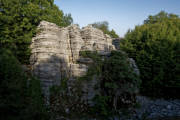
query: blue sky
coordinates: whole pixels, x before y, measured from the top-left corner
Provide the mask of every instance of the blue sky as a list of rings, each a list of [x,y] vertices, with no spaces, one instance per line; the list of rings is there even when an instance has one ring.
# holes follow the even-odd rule
[[[82,27],[95,22],[102,21],[108,21],[109,23],[110,29],[112,29],[113,28],[122,38],[128,29],[133,29],[135,25],[139,25],[142,24],[145,19],[150,15],[154,15],[158,13],[163,10],[169,13],[173,13],[179,15],[180,15],[180,0],[55,0],[55,4],[62,10],[66,13],[71,13],[75,24],[79,24],[81,28]]]

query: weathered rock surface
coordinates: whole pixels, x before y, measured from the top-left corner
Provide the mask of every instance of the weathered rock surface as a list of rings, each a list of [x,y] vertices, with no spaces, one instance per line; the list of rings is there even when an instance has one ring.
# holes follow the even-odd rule
[[[118,51],[120,48],[120,41],[124,38],[114,38],[112,42],[112,43]]]
[[[140,72],[137,65],[136,64],[134,59],[133,58],[129,58],[130,65],[133,69],[136,74],[139,75],[140,75]]]
[[[100,30],[94,28],[90,25],[81,29],[76,25],[72,25],[64,28],[61,28],[56,25],[55,24],[44,21],[42,21],[38,27],[39,31],[40,31],[32,40],[31,48],[32,50],[32,56],[31,54],[30,62],[33,68],[33,72],[35,76],[38,76],[41,81],[42,85],[43,88],[45,93],[48,94],[48,90],[50,86],[60,84],[61,80],[66,77],[72,78],[74,77],[78,77],[86,74],[88,68],[87,64],[93,62],[89,59],[81,58],[79,54],[80,51],[97,51],[102,54],[109,53],[110,51],[115,49],[115,48],[112,44],[112,40],[110,36],[106,35]],[[87,87],[88,91],[92,93],[91,88]],[[91,85],[94,83],[90,83]]]
[[[147,115],[145,116],[150,119],[157,118],[165,118],[163,119],[170,117],[176,117],[180,118],[180,100],[178,99],[171,100],[159,99],[154,99],[154,100],[147,97],[141,96],[137,96],[137,101],[141,106],[141,108],[135,110],[135,112],[137,116],[137,118],[139,118],[143,116],[143,115]]]

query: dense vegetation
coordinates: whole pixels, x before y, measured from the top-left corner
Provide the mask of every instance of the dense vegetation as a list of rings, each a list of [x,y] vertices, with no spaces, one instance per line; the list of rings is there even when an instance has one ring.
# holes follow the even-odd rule
[[[0,47],[11,49],[11,50],[17,59],[22,63],[28,63],[29,61],[30,51],[29,46],[31,42],[32,37],[35,35],[37,26],[41,20],[44,20],[55,23],[60,26],[67,26],[73,22],[73,20],[70,14],[65,15],[54,3],[54,0],[0,0]]]
[[[48,115],[45,107],[43,101],[44,101],[41,92],[40,81],[26,74],[23,70],[20,64],[10,51],[5,49],[1,49],[0,52],[0,80],[0,119],[5,120],[44,120],[48,119]]]
[[[179,93],[178,92],[180,89],[180,54],[179,56],[180,50],[180,18],[176,15],[172,14],[168,14],[164,12],[160,12],[160,13],[154,16],[150,16],[145,20],[143,25],[137,26],[136,26],[134,30],[131,30],[126,34],[124,39],[121,44],[121,48],[126,51],[129,55],[131,57],[135,59],[137,63],[141,73],[142,84],[141,87],[141,92],[145,95],[156,97],[164,96],[165,97],[180,97]]]
[[[62,81],[61,86],[52,88],[55,93],[51,94],[50,104],[50,111],[47,111],[47,105],[45,106],[44,100],[41,91],[40,81],[33,77],[22,69],[22,64],[28,64],[29,62],[30,51],[29,47],[32,38],[36,32],[36,28],[40,21],[45,20],[56,24],[61,27],[70,25],[73,21],[71,14],[65,14],[54,4],[54,0],[0,0],[0,80],[0,119],[5,120],[44,120],[49,119],[49,113],[52,112],[51,115],[58,113],[63,114],[67,114],[67,107],[72,111],[80,115],[85,112],[95,115],[108,116],[122,108],[135,103],[135,97],[136,91],[140,84],[139,76],[136,75],[130,65],[130,63],[127,56],[135,59],[141,73],[140,77],[142,81],[141,88],[141,92],[143,95],[147,95],[155,97],[180,97],[178,93],[180,89],[180,26],[180,18],[176,15],[162,12],[145,20],[143,25],[136,26],[134,30],[129,30],[125,37],[121,43],[121,49],[127,52],[128,56],[125,53],[118,51],[114,51],[107,57],[103,57],[94,52],[82,52],[81,56],[91,58],[94,62],[89,65],[89,69],[86,75],[77,79],[77,82],[74,87],[76,89],[69,91],[66,80]],[[100,81],[97,86],[100,92],[94,99],[94,106],[90,108],[81,100],[82,94],[80,89],[81,82],[91,80],[92,80],[95,75]],[[117,38],[119,37],[113,29],[109,30],[108,22],[104,21],[105,22],[97,22],[92,24],[94,27],[99,29],[113,38]]]
[[[136,102],[135,97],[137,93],[140,84],[140,80],[138,75],[134,71],[130,64],[131,64],[127,56],[124,52],[118,51],[112,51],[109,57],[104,57],[100,55],[96,52],[86,51],[82,51],[81,56],[92,59],[94,63],[89,64],[89,68],[87,74],[81,77],[76,79],[74,86],[69,90],[66,81],[62,81],[61,86],[54,86],[51,90],[51,101],[53,106],[53,110],[56,115],[68,116],[69,117],[73,115],[73,114],[78,115],[89,115],[92,117],[108,117],[115,114],[123,108],[134,105]],[[86,101],[81,100],[84,94],[85,94],[82,89],[84,85],[93,80],[95,77],[97,82],[94,87],[94,91],[98,91],[92,101],[94,101],[94,105],[89,106]],[[65,111],[68,109],[68,112]]]
[[[96,22],[92,24],[92,26],[101,30],[106,34],[110,35],[112,38],[119,38],[119,37],[116,32],[112,29],[113,30],[109,30],[109,23],[106,21],[102,21],[104,22]]]
[[[0,61],[1,65],[0,66],[0,119],[5,120],[37,120],[35,119],[42,120],[50,119],[49,118],[47,110],[47,106],[45,106],[44,99],[41,92],[40,81],[37,79],[31,76],[31,73],[26,73],[22,68],[22,64],[29,64],[29,60],[30,52],[29,46],[33,37],[37,31],[36,32],[36,28],[40,21],[44,20],[55,23],[60,26],[66,26],[70,25],[73,21],[71,14],[65,14],[54,4],[54,0],[0,0]]]
[[[113,114],[117,112],[123,108],[134,105],[136,102],[135,97],[138,92],[139,84],[140,86],[140,81],[139,76],[135,73],[127,56],[124,52],[118,51],[112,51],[109,57],[106,58],[105,57],[103,61],[101,57],[100,71],[99,75],[100,83],[100,94],[99,94],[94,98],[95,104],[93,111],[98,115],[108,116],[113,113]],[[93,67],[93,68],[97,65],[91,67]],[[95,63],[97,63],[96,60]]]

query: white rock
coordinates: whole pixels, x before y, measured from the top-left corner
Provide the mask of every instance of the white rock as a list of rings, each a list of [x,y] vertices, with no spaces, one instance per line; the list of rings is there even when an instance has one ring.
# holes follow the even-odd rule
[[[39,24],[38,28],[40,31],[32,40],[31,48],[32,50],[32,54],[30,60],[31,65],[33,69],[32,72],[41,80],[42,86],[44,90],[44,93],[48,95],[49,93],[48,91],[50,86],[60,84],[62,79],[66,77],[72,78],[82,76],[86,74],[88,67],[88,66],[82,63],[77,62],[80,57],[79,54],[80,51],[86,51],[86,50],[102,52],[102,51],[106,52],[110,52],[110,51],[115,49],[114,45],[112,45],[112,40],[109,35],[105,35],[101,30],[91,27],[93,26],[88,26],[81,29],[76,25],[72,25],[64,28],[59,27],[55,24],[44,21],[43,21]],[[88,99],[93,98],[95,93],[93,90],[94,86],[93,85],[97,82],[96,80],[92,80],[92,84],[87,82],[83,89],[87,92],[88,92],[87,96],[84,97]],[[73,82],[75,80],[73,79],[69,79],[69,83]]]

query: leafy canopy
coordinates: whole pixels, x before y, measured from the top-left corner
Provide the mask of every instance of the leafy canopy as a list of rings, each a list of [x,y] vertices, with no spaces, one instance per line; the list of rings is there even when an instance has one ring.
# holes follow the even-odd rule
[[[163,11],[158,14],[154,16],[150,16],[145,20],[143,25],[137,26],[136,26],[134,30],[129,30],[121,44],[121,49],[125,50],[129,55],[129,56],[134,58],[136,61],[141,72],[142,86],[141,92],[145,94],[146,95],[155,96],[174,97],[178,97],[179,96],[177,92],[180,88],[180,75],[177,73],[180,73],[180,58],[179,54],[180,50],[180,19],[177,15],[165,13]]]
[[[100,93],[95,96],[93,100],[94,101],[94,105],[92,109],[92,113],[96,113],[94,114],[106,117],[113,114],[122,108],[125,107],[133,105],[135,102],[135,97],[136,95],[141,82],[138,75],[135,73],[132,67],[127,55],[123,52],[119,51],[112,51],[110,55],[105,57],[100,56],[97,52],[83,51],[82,50],[81,55],[82,56],[86,58],[90,58],[93,60],[93,64],[89,65],[88,71],[86,75],[80,78],[82,79],[79,80],[83,81],[87,80],[90,81],[94,79],[93,75],[94,77],[95,75],[98,80],[96,88],[100,90]],[[129,103],[123,102],[125,101],[129,101]]]
[[[36,31],[36,27],[39,23],[40,21],[44,20],[55,23],[56,24],[60,26],[67,26],[73,22],[73,20],[70,14],[65,15],[54,3],[54,0],[0,0],[0,47],[12,49],[10,50],[14,52],[12,53],[17,57],[20,62],[24,63],[28,63],[30,54],[30,51],[29,46],[31,42],[32,37],[35,35]]]
[[[106,34],[110,35],[112,38],[119,38],[119,37],[116,32],[112,29],[110,32],[109,27],[109,23],[107,21],[104,21],[100,22],[96,22],[92,24],[92,26],[101,30]]]
[[[1,112],[0,113],[0,119],[5,120],[44,120],[49,119],[49,117],[44,104],[42,94],[41,92],[40,81],[26,74],[23,70],[19,62],[8,49],[0,49],[0,63],[1,61],[0,68],[0,108]]]

